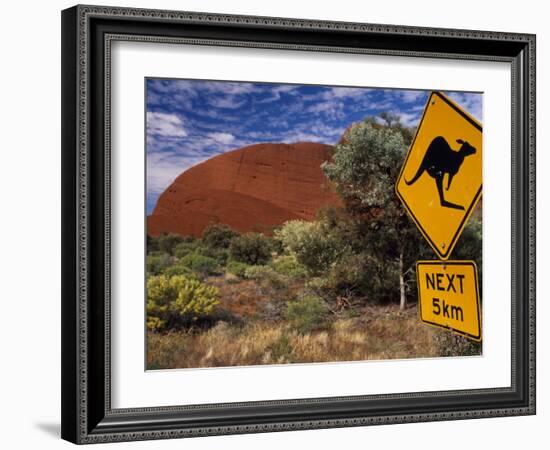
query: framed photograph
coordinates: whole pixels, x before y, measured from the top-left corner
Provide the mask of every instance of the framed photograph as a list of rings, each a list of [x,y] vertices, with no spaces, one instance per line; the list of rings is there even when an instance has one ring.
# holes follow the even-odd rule
[[[535,35],[91,6],[76,6],[62,12],[62,438],[79,444],[535,414]]]

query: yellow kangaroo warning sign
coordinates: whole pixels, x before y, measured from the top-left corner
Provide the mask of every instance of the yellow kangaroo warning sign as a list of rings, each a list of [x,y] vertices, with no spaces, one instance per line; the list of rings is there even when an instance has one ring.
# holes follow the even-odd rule
[[[481,341],[481,316],[478,285],[477,269],[474,261],[418,261],[416,266],[420,318],[422,322],[451,330],[476,341]]]
[[[426,106],[415,136],[407,154],[396,184],[396,193],[421,232],[441,259],[446,260],[450,255],[482,192],[482,127],[480,123],[443,94],[439,92],[432,92]]]

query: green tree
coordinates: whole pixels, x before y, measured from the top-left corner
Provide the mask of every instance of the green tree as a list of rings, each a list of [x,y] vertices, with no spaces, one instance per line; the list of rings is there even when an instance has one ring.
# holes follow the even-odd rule
[[[277,273],[294,278],[303,278],[307,275],[307,271],[305,267],[297,261],[296,257],[292,255],[281,255],[274,258],[271,262],[271,266]]]
[[[371,117],[349,128],[340,143],[336,145],[332,160],[323,164],[322,168],[327,178],[333,182],[339,195],[343,200],[347,211],[355,220],[356,233],[362,246],[384,271],[386,275],[389,268],[396,275],[395,285],[399,286],[400,309],[405,309],[407,298],[407,289],[413,281],[414,263],[421,254],[427,251],[427,247],[395,194],[394,186],[413,132],[401,125],[395,116],[387,114],[382,116],[383,125],[375,118]]]
[[[246,270],[250,267],[248,264],[236,261],[231,260],[227,262],[226,271],[241,278],[244,278]]]
[[[323,327],[326,322],[328,310],[321,298],[310,295],[298,300],[288,302],[284,315],[285,319],[289,322],[290,326],[301,334],[307,334]]]
[[[336,227],[332,227],[329,222],[321,221],[308,222],[301,220],[292,220],[287,222],[279,229],[275,231],[275,238],[281,242],[284,249],[287,253],[295,258],[298,263],[304,266],[311,275],[321,275],[329,271],[332,266],[348,252],[349,246],[342,238]]]
[[[172,233],[167,234],[163,233],[157,239],[159,250],[173,256],[175,247],[180,243],[184,241],[184,240],[180,235]]]
[[[180,264],[192,270],[201,276],[206,277],[204,276],[215,274],[220,270],[220,266],[217,260],[213,258],[203,255],[199,253],[191,253],[180,259]]]
[[[478,274],[478,283],[481,296],[482,294],[482,249],[482,224],[479,216],[474,213],[470,218],[463,230],[453,251],[453,259],[462,260],[472,260],[476,263]]]
[[[147,235],[146,240],[147,248],[147,252],[148,254],[152,252],[159,251],[159,249],[158,242],[156,238],[149,235]]]
[[[267,263],[271,256],[271,243],[269,238],[259,233],[249,232],[236,237],[231,240],[229,251],[230,255],[233,260],[245,263],[251,265],[259,265]]]
[[[156,254],[158,253],[155,253],[147,255],[146,260],[146,267],[148,275],[157,275],[161,273],[172,264],[172,258],[168,255],[164,253]]]
[[[229,226],[225,224],[210,224],[203,230],[202,237],[203,242],[207,245],[214,248],[229,248],[232,239],[240,234],[235,231]]]
[[[186,256],[191,253],[194,253],[200,245],[200,241],[187,242],[183,242],[179,243],[174,247],[172,251],[174,255],[178,258],[182,258]]]

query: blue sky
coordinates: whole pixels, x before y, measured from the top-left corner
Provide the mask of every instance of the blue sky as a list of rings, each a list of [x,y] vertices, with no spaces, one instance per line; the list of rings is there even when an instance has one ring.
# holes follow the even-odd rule
[[[146,113],[147,129],[147,214],[151,213],[159,196],[181,172],[213,156],[251,144],[265,142],[292,142],[309,141],[330,144],[336,143],[348,125],[384,111],[389,111],[399,115],[403,124],[415,127],[420,118],[430,91],[412,90],[344,87],[216,81],[157,79],[147,79]],[[481,121],[482,107],[482,94],[448,92],[450,97]]]

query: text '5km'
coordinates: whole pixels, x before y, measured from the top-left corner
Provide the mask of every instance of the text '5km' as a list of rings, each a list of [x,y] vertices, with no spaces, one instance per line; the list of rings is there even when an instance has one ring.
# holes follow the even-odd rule
[[[449,329],[477,341],[481,340],[481,324],[477,273],[477,269],[473,261],[418,261],[417,266],[417,278],[421,320],[428,324]]]

